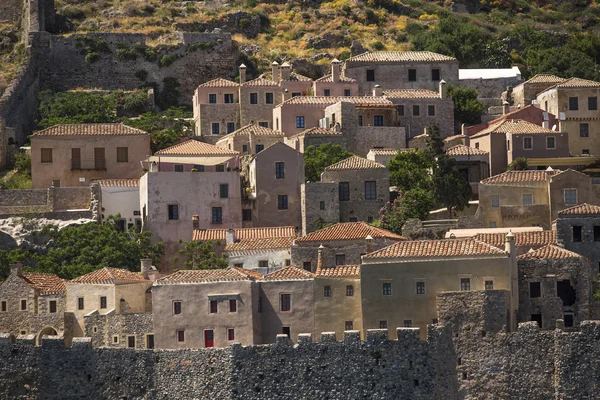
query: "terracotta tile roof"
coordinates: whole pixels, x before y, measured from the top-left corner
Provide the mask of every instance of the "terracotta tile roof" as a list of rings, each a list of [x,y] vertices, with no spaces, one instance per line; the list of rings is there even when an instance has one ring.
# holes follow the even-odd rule
[[[231,267],[223,269],[203,270],[181,270],[174,273],[158,279],[154,285],[185,284],[230,281],[244,281],[248,280],[252,281],[262,279],[263,275],[257,272],[237,267]]]
[[[402,241],[364,256],[367,259],[392,258],[411,258],[434,257],[449,257],[472,256],[507,255],[507,253],[496,247],[472,238],[463,238],[461,239],[429,240],[411,241]]]
[[[551,244],[535,250],[531,250],[528,252],[517,257],[520,260],[536,260],[559,259],[578,259],[583,258],[583,256],[574,252],[565,249],[553,244]]]
[[[399,151],[400,150],[389,148],[381,148],[379,149],[370,149],[369,153],[370,152],[376,155],[382,155],[392,156],[396,155]]]
[[[600,88],[600,82],[593,81],[574,77],[573,78],[567,79],[556,85],[556,87],[561,88]]]
[[[141,135],[149,135],[148,132],[119,123],[104,123],[102,124],[66,124],[56,125],[39,131],[34,133],[33,136],[96,136],[111,135],[118,136]]]
[[[303,75],[299,74],[295,72],[292,72],[290,75],[290,81],[299,81],[312,82],[312,79]]]
[[[395,107],[395,105],[388,99],[382,96],[297,96],[289,99],[281,104],[303,104],[307,105],[311,104],[322,105],[331,105],[340,102],[348,102],[360,107]]]
[[[505,119],[498,123],[490,126],[472,136],[473,138],[483,136],[489,134],[556,134],[560,132],[551,130],[524,120],[516,119]]]
[[[314,274],[301,268],[293,266],[288,266],[290,267],[285,267],[264,276],[263,281],[276,281],[299,280],[310,280],[314,278]]]
[[[227,87],[239,87],[239,84],[230,80],[228,80],[221,78],[217,78],[204,83],[198,86],[201,87],[212,87],[216,88]]]
[[[69,281],[69,283],[88,284],[113,284],[126,283],[145,282],[149,282],[140,272],[133,272],[125,269],[121,269],[105,267],[92,272]]]
[[[556,231],[552,230],[545,230],[543,231],[517,232],[513,233],[516,247],[525,247],[527,248],[543,246],[551,244],[556,244]],[[481,233],[474,236],[473,238],[504,250],[506,234],[504,233]]]
[[[275,87],[279,86],[278,82],[273,81],[262,76],[257,78],[243,83],[241,86],[248,87]]]
[[[550,171],[538,170],[524,170],[520,171],[508,171],[483,180],[479,183],[491,185],[531,182],[544,182],[548,180],[548,176],[552,176],[558,174],[559,170]]]
[[[318,268],[315,273],[315,277],[330,278],[360,278],[360,265],[341,265],[339,266],[323,268]]]
[[[192,139],[176,144],[170,147],[157,151],[154,155],[197,155],[214,156],[231,155],[232,157],[239,154],[238,152],[232,150],[226,149],[207,143],[202,142]]]
[[[394,89],[390,90],[384,90],[382,94],[388,98],[403,99],[421,98],[424,99],[440,99],[440,95],[437,92],[425,89]]]
[[[378,169],[383,169],[387,168],[383,165],[374,161],[361,157],[357,156],[353,156],[329,166],[325,168],[325,171],[348,170]]]
[[[489,152],[475,148],[470,147],[465,145],[456,145],[451,147],[446,150],[446,154],[450,156],[465,156],[472,155],[476,156],[489,154]]]
[[[257,136],[285,136],[282,132],[275,131],[272,129],[255,124],[249,124],[241,128],[222,137],[219,141],[230,137],[243,136],[248,136],[251,131]]]
[[[100,186],[111,187],[139,187],[139,179],[102,179],[97,181],[97,182]]]
[[[294,226],[282,226],[280,227],[246,228],[236,228],[235,231],[236,239],[240,240],[247,239],[274,238],[290,237],[293,238],[296,236],[296,231]],[[226,237],[227,229],[210,229],[206,230],[193,230],[193,240],[212,241],[225,241]]]
[[[23,273],[23,277],[25,282],[36,289],[40,290],[41,295],[57,294],[61,294],[66,292],[66,288],[65,281],[57,276],[53,274],[43,273]]]
[[[346,222],[344,223],[338,223],[329,227],[310,233],[305,236],[296,239],[296,242],[319,242],[345,240],[364,239],[369,235],[373,238],[384,238],[400,240],[406,240],[406,238],[386,230],[372,226],[364,222]]]
[[[455,58],[427,51],[408,51],[404,52],[382,51],[377,51],[373,52],[368,52],[351,57],[345,62],[420,62],[443,61],[456,61]]]
[[[292,136],[292,137],[303,136],[318,136],[339,135],[343,135],[343,133],[334,129],[328,129],[324,128],[314,127],[315,128],[310,128],[304,131]]]
[[[320,82],[333,83],[333,79],[331,74],[328,74],[316,80],[315,82]],[[357,80],[352,78],[341,75],[339,77],[339,82],[348,83],[358,82],[357,81]]]
[[[465,137],[466,137],[466,135],[458,134],[456,135],[449,136],[443,139],[444,142],[446,143],[458,138]]]
[[[290,248],[294,240],[294,237],[277,237],[273,238],[242,239],[241,238],[238,242],[226,245],[224,249],[226,251],[242,251],[257,250],[280,249]]]
[[[563,78],[550,74],[537,74],[531,78],[524,83],[559,83],[565,81],[565,78]]]
[[[559,211],[557,215],[595,215],[600,214],[600,206],[595,205],[591,205],[587,203],[582,204],[578,205]]]

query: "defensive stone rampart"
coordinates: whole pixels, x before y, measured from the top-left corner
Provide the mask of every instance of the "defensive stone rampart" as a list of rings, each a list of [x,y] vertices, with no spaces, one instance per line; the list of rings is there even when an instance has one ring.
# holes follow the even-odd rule
[[[45,189],[13,190],[4,190],[0,191],[0,217],[4,218],[26,214],[58,214],[62,212],[70,213],[73,210],[84,211],[85,218],[92,218],[88,216],[91,202],[91,191],[89,187],[54,188]],[[61,219],[55,217],[52,219]]]

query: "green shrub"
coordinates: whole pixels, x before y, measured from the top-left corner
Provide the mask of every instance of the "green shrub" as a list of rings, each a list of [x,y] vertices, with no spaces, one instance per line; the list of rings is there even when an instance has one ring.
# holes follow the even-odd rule
[[[171,64],[178,58],[172,55],[168,54],[162,56],[159,61],[159,66],[162,67],[167,67],[171,65]]]
[[[26,176],[31,176],[31,157],[29,152],[25,151],[21,151],[15,155],[15,169],[22,173],[28,175]]]
[[[115,113],[117,102],[116,96],[112,95],[90,93],[86,92],[54,92],[47,90],[39,93],[39,106],[38,113],[40,118],[37,122],[38,127],[42,129],[51,126],[59,124],[80,123],[101,123],[116,122],[116,118]]]
[[[371,43],[371,46],[374,50],[379,51],[383,50],[385,47],[383,43],[379,41],[376,41]]]
[[[99,60],[100,56],[100,54],[96,52],[90,52],[85,54],[85,62],[89,64],[91,64]]]
[[[246,6],[252,8],[256,7],[257,5],[257,1],[255,0],[246,0]]]
[[[144,59],[149,62],[152,62],[157,60],[158,58],[158,54],[153,49],[147,48],[144,52]]]
[[[116,54],[116,58],[120,61],[124,62],[129,61],[134,61],[138,58],[138,53],[135,48],[132,48],[126,45],[122,44],[118,44],[117,47]]]
[[[135,93],[128,94],[125,99],[123,103],[123,109],[127,112],[131,114],[141,114],[148,111],[148,100],[146,92],[133,92]]]

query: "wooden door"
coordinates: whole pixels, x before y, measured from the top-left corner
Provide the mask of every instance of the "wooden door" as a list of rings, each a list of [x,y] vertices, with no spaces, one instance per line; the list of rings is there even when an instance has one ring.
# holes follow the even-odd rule
[[[105,148],[95,148],[94,151],[95,169],[100,170],[106,169],[105,154]]]
[[[212,330],[205,330],[204,333],[205,347],[208,348],[210,347],[214,347],[214,331]]]

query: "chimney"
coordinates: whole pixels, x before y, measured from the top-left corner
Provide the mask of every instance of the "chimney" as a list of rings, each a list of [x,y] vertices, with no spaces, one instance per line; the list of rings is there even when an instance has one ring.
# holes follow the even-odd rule
[[[246,71],[247,67],[243,64],[242,63],[239,67],[239,83],[241,84],[246,82]]]
[[[158,278],[158,272],[157,268],[152,265],[152,260],[150,259],[142,259],[140,260],[141,264],[141,271],[146,279],[147,279],[153,282],[157,280]]]
[[[509,103],[506,101],[504,101],[502,105],[502,111],[503,115],[505,115],[509,113],[510,109]]]
[[[336,58],[331,61],[331,70],[332,80],[334,83],[340,81],[341,63],[337,58]]]
[[[324,255],[325,247],[321,244],[318,249],[317,269],[321,269],[326,268],[325,257]],[[311,271],[314,272],[316,271]]]
[[[291,65],[286,61],[281,65],[280,70],[281,76],[281,80],[289,80],[291,75]]]
[[[193,215],[192,218],[193,230],[198,230],[199,228],[199,215]]]
[[[286,88],[283,92],[283,101],[289,100],[287,99],[291,98],[291,96],[289,92],[289,89]]]
[[[236,243],[236,234],[235,229],[231,228],[227,230],[226,235],[226,244],[231,244]]]
[[[510,330],[514,332],[517,328],[517,315],[519,300],[518,271],[516,256],[516,248],[514,235],[511,230],[505,237],[505,250],[509,255],[510,266],[509,273],[510,285],[511,289],[510,294],[510,314],[509,318],[510,324]]]
[[[18,263],[12,264],[10,266],[11,275],[15,275],[19,277],[21,277],[23,276],[22,271],[22,265],[20,262],[16,262]]]
[[[376,84],[373,89],[373,97],[379,97],[383,95],[383,92],[381,86],[378,84]]]
[[[253,130],[251,129],[249,132],[248,136],[249,140],[249,147],[248,152],[249,150],[249,154],[255,154],[256,150],[255,145],[255,134]]]
[[[148,258],[142,258],[144,259],[140,259],[141,267],[141,272],[144,273],[145,273],[151,270],[152,266],[152,260]]]
[[[369,235],[365,238],[366,248],[366,253],[368,254],[373,252],[374,250],[374,240],[372,236],[370,235]]]
[[[272,69],[272,80],[276,82],[277,82],[280,80],[279,73],[279,64],[275,61],[273,61],[272,65],[271,63]]]
[[[443,80],[441,80],[439,84],[439,95],[440,99],[444,99],[447,97],[446,86],[446,82]]]

